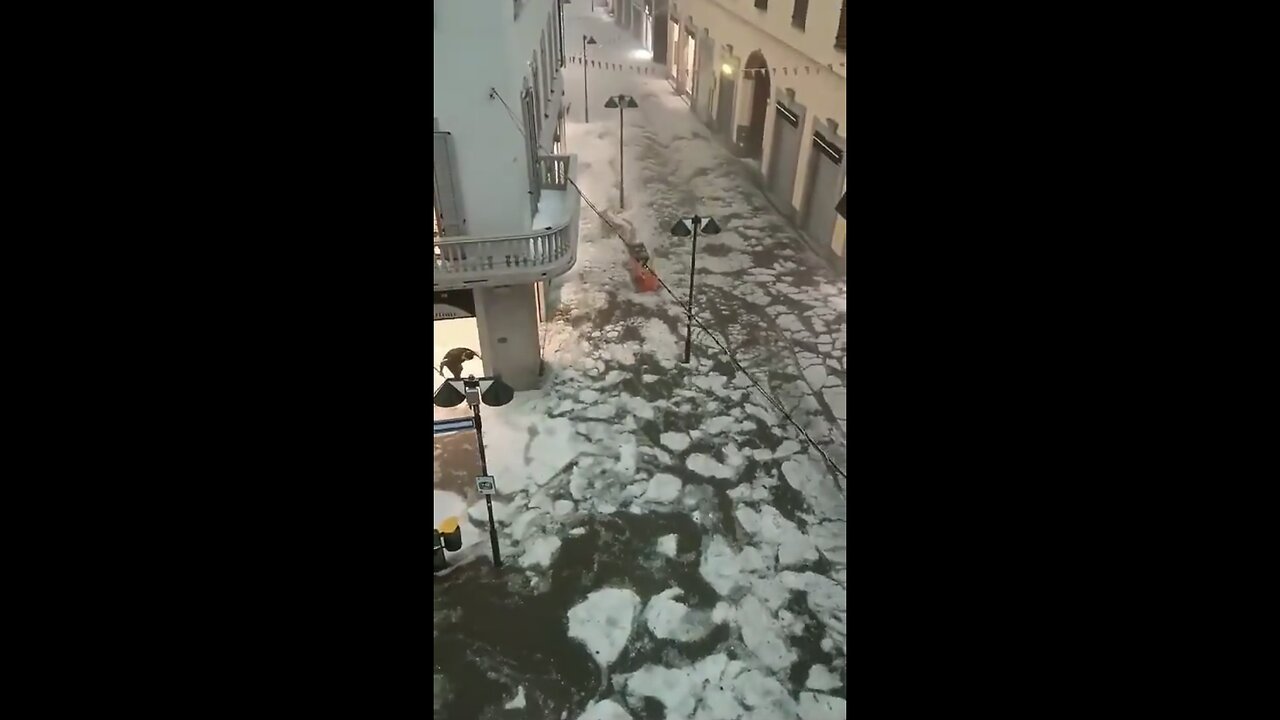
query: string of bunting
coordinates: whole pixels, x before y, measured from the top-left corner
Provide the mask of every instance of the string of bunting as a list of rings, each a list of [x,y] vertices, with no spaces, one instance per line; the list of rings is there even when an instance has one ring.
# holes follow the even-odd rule
[[[632,65],[591,59],[587,59],[588,68],[618,72],[629,72],[637,74],[661,76],[670,74],[667,66],[651,65]],[[831,72],[834,68],[803,65],[803,66],[744,69],[740,71],[743,75],[750,77],[759,76],[767,72],[772,76],[777,76],[780,69],[783,76],[819,75],[823,71]],[[566,55],[566,60],[572,64],[582,64],[583,60],[582,56]],[[845,63],[840,63],[842,69]]]

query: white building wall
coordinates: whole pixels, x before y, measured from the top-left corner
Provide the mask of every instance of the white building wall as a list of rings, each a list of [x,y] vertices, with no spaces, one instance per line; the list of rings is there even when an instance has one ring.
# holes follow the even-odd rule
[[[834,48],[841,7],[841,0],[810,0],[804,31],[792,26],[793,0],[770,0],[768,11],[755,8],[753,0],[679,0],[681,20],[691,15],[698,28],[708,28],[717,48],[714,64],[718,68],[727,61],[735,69],[738,80],[733,126],[750,124],[752,80],[742,72],[751,53],[759,49],[770,67],[771,98],[765,121],[762,169],[768,173],[776,113],[772,102],[784,88],[795,90],[795,100],[807,108],[791,205],[801,212],[806,193],[814,127],[822,128],[827,118],[837,121],[840,138],[847,138],[846,109],[847,70],[845,53]],[[838,244],[843,247],[844,220],[837,218]],[[726,50],[725,45],[733,46],[731,56]]]
[[[549,16],[557,25],[555,0],[523,0],[519,17],[514,17],[513,0],[434,0],[434,61],[433,114],[440,130],[452,132],[469,235],[498,235],[519,233],[531,228],[532,214],[529,202],[529,171],[526,147],[517,127],[522,121],[521,91],[526,78],[533,84],[530,64],[546,31]],[[562,101],[558,89],[549,105],[545,90],[540,90],[543,101],[540,111],[551,116],[544,121],[544,138],[550,137],[545,128],[554,124]],[[551,43],[554,37],[548,37],[548,64],[556,76],[560,71]],[[490,88],[496,88],[510,110],[514,121],[500,101],[490,97]],[[549,143],[541,150],[550,154]]]
[[[433,112],[437,130],[451,132],[457,175],[466,214],[468,236],[516,235],[533,227],[529,150],[521,133],[524,121],[523,87],[537,85],[535,111],[543,119],[537,139],[540,154],[553,154],[552,138],[563,103],[558,34],[560,27],[556,0],[433,0],[434,65]],[[515,390],[535,389],[541,370],[539,295],[534,283],[474,288],[477,339],[485,373],[501,375]],[[552,87],[549,93],[543,74],[549,71]],[[532,62],[536,59],[538,74],[534,75]],[[495,88],[502,100],[490,96]]]

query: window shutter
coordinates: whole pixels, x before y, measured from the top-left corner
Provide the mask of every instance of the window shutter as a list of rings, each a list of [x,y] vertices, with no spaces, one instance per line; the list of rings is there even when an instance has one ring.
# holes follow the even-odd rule
[[[793,27],[803,30],[806,28],[808,4],[808,0],[794,0],[792,22]]]
[[[458,182],[457,166],[451,133],[436,131],[433,136],[434,141],[433,154],[434,182],[434,204],[441,219],[442,233],[446,236],[466,235],[466,220],[461,195],[461,189]]]
[[[846,3],[842,0],[840,13],[835,41],[835,47],[842,50],[846,49]]]
[[[537,121],[537,115],[535,111],[535,97],[526,80],[526,88],[522,96],[529,174],[531,212],[536,215],[541,192],[541,169],[539,159],[537,141],[535,136]]]

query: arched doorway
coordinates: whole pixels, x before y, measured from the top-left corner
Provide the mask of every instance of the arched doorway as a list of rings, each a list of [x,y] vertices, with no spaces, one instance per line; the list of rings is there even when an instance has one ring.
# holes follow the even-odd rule
[[[761,52],[757,49],[748,56],[745,67],[744,80],[750,82],[751,88],[749,110],[749,122],[743,147],[745,156],[758,159],[762,157],[762,153],[765,123],[771,95],[771,80],[768,64]]]

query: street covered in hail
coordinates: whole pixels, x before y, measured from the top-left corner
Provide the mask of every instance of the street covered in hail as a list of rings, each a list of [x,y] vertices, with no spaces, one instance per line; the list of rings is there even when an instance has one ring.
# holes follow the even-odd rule
[[[682,302],[690,290],[691,238],[672,235],[673,222],[696,215],[713,218],[721,231],[698,237],[694,312],[713,336],[694,328],[690,363],[683,363],[688,322],[678,300],[662,288],[637,287],[623,239],[584,202],[576,265],[559,282],[559,307],[545,325],[545,372],[539,389],[519,393],[505,406],[480,406],[487,473],[497,486],[491,503],[503,565],[495,568],[490,555],[489,510],[475,483],[481,472],[476,433],[463,431],[435,439],[433,521],[450,532],[449,568],[434,578],[434,714],[459,720],[490,718],[767,720],[844,718],[846,689],[846,297],[844,276],[817,255],[760,192],[748,166],[714,138],[660,73],[590,70],[591,123],[583,122],[583,68],[572,64],[564,71],[568,152],[577,153],[580,190],[614,225],[648,248],[651,267]],[[635,66],[640,43],[586,0],[565,5],[565,37],[594,36],[593,58]],[[477,347],[473,319],[436,322],[436,369],[450,347]],[[624,118],[626,210],[619,209],[619,111],[604,108],[605,98],[619,93],[636,99]],[[435,410],[435,419],[470,418],[473,410],[465,403]],[[752,378],[781,404],[805,436],[753,385]],[[480,360],[467,360],[461,374],[483,375]],[[433,372],[437,391],[451,372]]]

